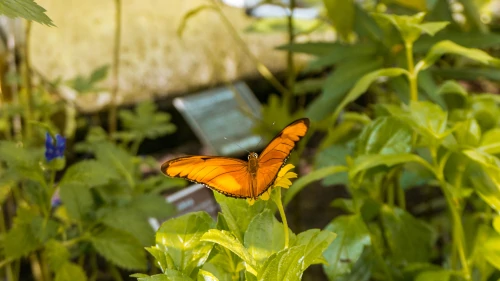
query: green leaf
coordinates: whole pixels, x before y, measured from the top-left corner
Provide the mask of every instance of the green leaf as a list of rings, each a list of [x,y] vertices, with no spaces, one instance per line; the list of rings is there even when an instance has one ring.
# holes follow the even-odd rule
[[[284,248],[285,242],[283,226],[274,216],[269,210],[265,210],[253,218],[249,225],[244,237],[244,246],[256,262],[259,264],[264,261],[270,256]]]
[[[324,178],[330,175],[348,171],[347,167],[343,166],[334,166],[330,167],[326,167],[312,172],[296,180],[292,185],[287,191],[284,198],[284,202],[285,206],[292,200],[295,195],[296,195],[304,188],[309,184],[313,182]]]
[[[94,203],[90,190],[86,187],[84,183],[73,183],[69,184],[63,184],[59,186],[60,191],[59,192],[61,200],[65,206],[69,216],[76,221],[84,219],[88,214],[93,209]]]
[[[201,241],[202,236],[208,231],[213,223],[212,219],[206,212],[194,212],[172,219],[168,220],[162,224],[156,234],[156,247],[167,254],[171,259],[177,269],[181,270],[185,275],[190,275],[195,268],[200,266],[207,260],[212,248],[212,244]]]
[[[450,23],[446,22],[433,22],[421,23],[426,13],[418,13],[412,16],[401,15],[387,14],[374,14],[375,18],[380,19],[386,20],[396,27],[399,31],[403,40],[407,44],[412,44],[419,38],[422,33],[425,33],[432,36],[444,28]]]
[[[404,121],[408,123],[422,135],[432,139],[442,139],[449,134],[445,132],[446,128],[448,115],[446,111],[444,111],[437,105],[430,102],[424,101],[419,101],[417,102],[411,101],[409,110],[410,116],[408,117],[402,116]]]
[[[45,248],[44,252],[47,259],[49,265],[52,271],[57,272],[65,263],[69,261],[70,257],[70,254],[68,250],[61,242],[55,240],[51,240],[45,243]]]
[[[124,150],[109,142],[95,143],[95,153],[97,160],[106,166],[114,171],[112,177],[115,178],[124,178],[127,183],[129,187],[134,187],[135,183],[133,175],[136,170],[136,166],[132,156]]]
[[[46,185],[44,174],[39,163],[40,160],[39,155],[39,151],[31,149],[25,148],[19,146],[13,142],[5,141],[0,141],[0,160],[4,161],[7,165],[10,173],[13,173],[17,177],[21,179],[29,179],[34,181],[42,185]]]
[[[475,153],[471,150],[466,151],[466,155],[473,160],[477,162],[470,165],[467,170],[467,178],[474,189],[479,196],[492,208],[498,212],[500,212],[500,169],[498,169],[498,166],[490,166],[490,164],[486,162]]]
[[[435,63],[442,55],[449,54],[453,54],[462,56],[486,65],[493,65],[497,66],[500,65],[500,60],[491,56],[487,53],[481,50],[472,48],[467,48],[459,45],[453,42],[448,40],[444,40],[435,44],[427,54],[425,58],[417,63],[415,67],[416,71],[420,71],[425,69],[429,67]]]
[[[362,253],[365,246],[367,246],[371,244],[370,234],[360,215],[344,215],[336,218],[329,224],[327,225],[326,229],[337,234],[337,238],[333,242],[327,249],[324,254],[329,264],[323,266],[325,272],[330,280],[335,280],[340,277],[349,273],[353,264],[358,260]]]
[[[487,131],[497,127],[500,121],[500,106],[499,108],[498,103],[493,95],[475,95],[470,98],[469,103],[470,103],[469,107],[472,112],[474,117],[480,125],[482,131]]]
[[[473,117],[462,122],[460,122],[455,125],[455,129],[454,133],[456,140],[459,145],[477,147],[479,144],[481,136],[481,129],[478,123]]]
[[[500,234],[489,227],[483,226],[480,230],[484,236],[477,244],[477,248],[478,254],[485,258],[488,262],[498,270],[500,267]]]
[[[336,45],[333,45],[330,52],[325,55],[321,55],[316,59],[310,62],[304,70],[304,72],[320,70],[326,67],[332,66],[342,61],[346,61],[356,59],[360,57],[371,56],[375,56],[377,52],[377,45],[364,42],[363,44],[359,44],[351,45],[336,43]],[[322,84],[324,84],[325,79],[321,77]],[[299,84],[300,82],[295,85]]]
[[[200,269],[198,273],[198,281],[219,281],[219,280],[215,275],[208,271],[202,270]]]
[[[306,109],[306,115],[315,121],[321,120],[331,113],[332,109],[341,102],[346,92],[353,87],[353,86],[360,77],[382,66],[382,59],[377,57],[369,56],[358,57],[358,58],[337,64],[335,69],[326,80],[321,95],[312,102]]]
[[[415,43],[414,48],[415,53],[423,53],[429,50],[432,46],[438,42],[445,40],[449,40],[461,46],[469,48],[475,48],[484,49],[496,46],[500,43],[500,35],[494,32],[488,33],[469,32],[465,32],[462,30],[454,29],[450,29],[444,30],[440,32],[433,37],[429,36],[423,36]]]
[[[50,18],[45,14],[46,10],[42,7],[32,0],[5,0],[0,2],[0,13],[7,16],[11,18],[19,17],[23,18],[27,20],[31,20],[48,26],[55,26]]]
[[[167,113],[159,112],[156,105],[153,101],[148,100],[142,102],[137,105],[134,111],[126,110],[119,110],[119,117],[125,129],[129,131],[133,135],[135,139],[141,140],[144,138],[155,139],[164,135],[173,133],[176,129],[175,125],[170,123],[171,116]]]
[[[400,164],[411,162],[415,162],[425,167],[430,171],[434,171],[433,170],[432,166],[422,158],[417,155],[409,153],[404,153],[400,154],[390,154],[386,155],[378,154],[364,155],[356,158],[353,166],[349,171],[350,178],[352,178],[362,171],[375,167],[382,165],[389,167]]]
[[[354,8],[354,4],[352,0],[323,0],[324,5],[327,11],[329,18],[337,32],[342,38],[347,39],[351,33],[353,28],[355,10]]]
[[[348,93],[340,102],[332,115],[338,116],[343,109],[351,102],[355,100],[368,90],[369,87],[373,82],[382,77],[394,77],[409,73],[406,70],[401,68],[387,68],[375,70],[365,74],[357,81],[352,89]]]
[[[295,245],[305,245],[304,254],[304,259],[303,266],[302,270],[306,270],[310,265],[318,263],[322,263],[323,253],[334,240],[337,235],[331,231],[325,230],[322,231],[318,229],[311,229],[301,233],[297,235]]]
[[[3,239],[3,243],[4,253],[6,258],[17,259],[27,255],[39,247],[39,242],[29,224],[22,224],[14,225],[7,233]]]
[[[45,218],[40,216],[37,216],[32,219],[31,223],[31,227],[33,232],[35,236],[40,242],[44,243],[48,240],[55,237],[57,235],[58,229],[60,225],[59,222],[53,219],[49,218]]]
[[[107,77],[108,72],[109,68],[109,65],[104,65],[94,70],[91,74],[89,80],[90,83],[93,84],[103,80]]]
[[[436,235],[432,228],[426,223],[413,217],[412,215],[399,208],[391,208],[388,206],[382,206],[381,217],[385,233],[387,243],[388,242],[392,255],[395,260],[404,264],[412,262],[427,262],[431,256],[431,252],[434,246],[436,238]]]
[[[468,93],[460,84],[455,81],[451,80],[447,80],[440,86],[437,93],[444,98],[448,108],[453,109],[459,108],[463,108],[466,106]]]
[[[500,153],[500,128],[495,128],[484,133],[481,140],[479,149],[487,153],[492,154],[496,154]]]
[[[148,221],[148,217],[141,214],[136,211],[128,206],[123,207],[107,209],[102,219],[101,219],[104,224],[108,226],[128,233],[134,236],[143,246],[147,246],[153,244],[155,236],[154,230],[151,226]]]
[[[383,154],[381,155],[408,153],[411,149],[411,143],[412,133],[408,126],[396,117],[391,116],[387,117],[380,117],[364,128],[357,140],[355,152],[356,155],[377,154]]]
[[[144,277],[137,277],[138,281],[195,281],[181,272],[173,269],[168,269],[166,270],[165,270],[164,274],[158,274],[150,276]]]
[[[295,84],[294,89],[294,95],[302,95],[309,94],[320,91],[322,88],[325,81],[325,79],[323,78],[311,78],[299,81],[298,80]]]
[[[419,273],[415,279],[415,281],[446,281],[450,280],[452,273],[451,271],[442,269],[444,270],[436,270],[426,271]]]
[[[128,233],[110,228],[105,228],[104,230],[92,236],[90,240],[97,252],[109,261],[125,269],[129,269],[142,270],[146,269],[146,262],[147,262],[143,248],[139,241]]]
[[[303,245],[298,246],[290,247],[279,252],[270,257],[263,266],[259,272],[257,276],[258,280],[266,281],[285,280],[292,281],[301,279],[303,272],[303,257],[305,246]]]
[[[245,261],[245,265],[247,270],[254,274],[256,273],[256,268],[257,264],[250,253],[236,237],[230,232],[223,230],[212,229],[207,232],[201,237],[201,241],[204,241],[216,243],[229,250]]]
[[[107,166],[102,163],[95,160],[84,160],[70,166],[66,171],[60,183],[61,185],[70,184],[81,184],[87,187],[93,187],[106,184],[111,180],[116,178],[108,166]]]
[[[65,262],[56,272],[54,281],[86,281],[87,279],[86,275],[82,267],[81,266],[70,262]]]
[[[244,242],[243,237],[248,228],[248,226],[253,218],[267,208],[274,210],[274,205],[271,201],[257,200],[254,204],[250,206],[246,200],[237,199],[228,197],[218,193],[214,193],[216,201],[220,206],[225,220],[229,228],[234,236],[241,242]]]

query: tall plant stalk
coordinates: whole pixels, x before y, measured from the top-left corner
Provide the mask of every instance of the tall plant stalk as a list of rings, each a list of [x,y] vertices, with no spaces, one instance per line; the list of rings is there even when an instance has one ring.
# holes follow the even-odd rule
[[[23,58],[24,56],[23,64],[23,75],[24,91],[22,91],[22,95],[24,114],[24,126],[25,140],[32,140],[32,127],[29,121],[33,121],[32,111],[33,101],[32,92],[31,69],[31,64],[29,51],[30,49],[30,36],[32,23],[31,21],[27,21],[25,29],[25,43],[23,47]]]
[[[287,95],[283,97],[288,100],[288,105],[292,107],[292,99],[294,91],[295,81],[296,77],[294,59],[294,53],[290,49],[287,53],[287,87],[289,91],[284,93]],[[295,0],[290,0],[289,6],[289,10],[287,19],[288,39],[288,44],[290,45],[294,44],[295,40],[295,35],[293,13],[296,5]]]
[[[116,132],[117,126],[117,103],[119,87],[119,64],[120,54],[121,32],[121,27],[122,7],[121,0],[115,0],[115,21],[114,44],[113,50],[112,71],[112,84],[111,95],[110,108],[108,118],[109,135],[110,137]]]

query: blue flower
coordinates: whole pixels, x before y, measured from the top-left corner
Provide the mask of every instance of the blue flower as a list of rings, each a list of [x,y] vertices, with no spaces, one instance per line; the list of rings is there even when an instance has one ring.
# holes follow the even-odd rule
[[[45,153],[45,157],[48,162],[49,162],[56,158],[63,158],[64,156],[64,152],[66,144],[66,139],[60,135],[56,133],[56,139],[54,144],[54,140],[51,135],[47,132],[46,134]]]

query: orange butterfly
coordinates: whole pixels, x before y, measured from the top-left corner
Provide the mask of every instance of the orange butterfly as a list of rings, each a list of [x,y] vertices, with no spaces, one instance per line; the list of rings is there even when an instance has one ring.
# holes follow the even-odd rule
[[[162,164],[161,170],[166,176],[184,178],[197,183],[203,184],[210,188],[228,196],[240,198],[251,198],[255,199],[267,190],[274,183],[279,171],[285,162],[295,145],[307,132],[309,125],[309,119],[305,118],[295,121],[284,128],[267,146],[260,155],[252,151],[248,156],[248,161],[225,157],[215,156],[190,156],[182,157],[170,160]]]

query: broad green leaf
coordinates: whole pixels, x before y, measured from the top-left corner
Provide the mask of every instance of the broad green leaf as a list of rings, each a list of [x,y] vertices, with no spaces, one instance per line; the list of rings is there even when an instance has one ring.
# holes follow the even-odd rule
[[[306,270],[310,265],[322,262],[323,257],[323,253],[334,240],[336,238],[336,234],[327,230],[311,229],[301,233],[297,235],[295,245],[305,245],[304,254],[304,259],[303,266],[302,270]]]
[[[449,40],[461,46],[469,48],[476,48],[483,49],[492,47],[497,46],[500,42],[500,35],[494,32],[488,33],[469,32],[465,32],[461,30],[449,28],[438,33],[434,36],[422,36],[419,40],[415,42],[414,48],[414,52],[422,54],[427,51],[435,44],[441,41],[445,40]]]
[[[164,274],[159,274],[143,277],[137,277],[138,281],[195,281],[181,272],[173,269],[168,269],[166,270],[165,270]]]
[[[492,154],[499,154],[500,152],[500,128],[495,128],[484,133],[481,140],[479,149],[487,153]]]
[[[388,167],[391,167],[395,165],[402,164],[410,162],[415,162],[421,165],[426,168],[430,171],[434,171],[431,165],[418,155],[407,153],[403,153],[401,154],[392,154],[386,155],[378,154],[364,155],[356,158],[353,166],[349,171],[350,178],[352,178],[360,172],[377,166],[384,165]]]
[[[135,173],[136,166],[134,163],[133,157],[124,150],[109,142],[95,143],[95,153],[97,160],[108,167],[113,169],[109,172],[114,171],[113,178],[123,178],[127,183],[129,187],[134,187],[135,185],[133,174]]]
[[[208,279],[208,280],[229,281],[233,281],[233,276],[239,276],[239,271],[238,273],[233,275],[231,272],[228,272],[226,267],[222,267],[214,264],[210,262],[206,262],[208,263],[205,263],[200,271],[206,272],[210,274],[217,279]]]
[[[394,77],[402,75],[407,73],[406,69],[398,68],[386,68],[384,69],[379,69],[365,74],[356,82],[354,86],[341,101],[334,111],[333,115],[338,116],[343,109],[351,102],[352,102],[365,93],[371,84],[378,79],[382,77]]]
[[[237,238],[230,232],[222,230],[211,229],[207,232],[201,237],[201,241],[213,242],[229,250],[245,261],[245,265],[247,270],[254,274],[256,274],[257,263],[249,252]]]
[[[90,239],[92,244],[98,253],[111,262],[125,269],[131,269],[142,270],[146,269],[146,262],[147,262],[143,248],[139,241],[131,235],[125,232],[110,228],[105,228],[104,230],[93,235]]]
[[[426,11],[427,9],[427,1],[425,0],[390,0],[392,1],[387,1],[385,2],[393,3],[419,11]]]
[[[411,149],[411,143],[412,133],[407,125],[396,117],[391,116],[387,117],[382,117],[377,119],[367,126],[366,126],[357,139],[356,144],[355,155],[378,154],[382,155],[408,153]]]
[[[500,122],[500,108],[494,96],[486,95],[475,95],[470,98],[469,106],[475,119],[476,119],[480,126],[482,131],[487,131],[496,128]]]
[[[323,266],[325,272],[330,280],[334,280],[351,272],[352,265],[358,260],[362,253],[365,246],[367,246],[371,244],[370,234],[360,215],[344,215],[336,218],[329,224],[327,225],[326,230],[331,231],[337,234],[337,237],[324,253],[325,257],[329,264]]]
[[[460,84],[455,81],[451,80],[447,80],[439,87],[438,92],[439,95],[442,96],[448,107],[452,109],[459,108],[463,108],[466,106],[468,93]]]
[[[284,235],[283,226],[269,210],[265,210],[253,218],[249,225],[244,237],[244,246],[256,262],[259,264],[264,261],[273,254],[283,249],[285,241]]]
[[[351,32],[352,32],[355,12],[353,0],[323,0],[324,5],[327,11],[328,16],[334,27],[337,32],[342,38],[347,39]]]
[[[61,185],[68,184],[79,184],[83,185],[87,187],[92,187],[102,185],[108,183],[113,178],[113,174],[109,167],[100,162],[93,160],[85,160],[70,166],[66,171],[60,183]]]
[[[322,89],[323,85],[325,82],[325,78],[308,78],[310,79],[300,80],[302,81],[297,81],[294,86],[294,95],[304,95],[313,93],[318,92]]]
[[[45,14],[46,10],[42,7],[32,0],[6,0],[0,2],[0,13],[7,16],[11,18],[19,17],[23,18],[27,20],[31,20],[48,26],[55,26],[51,19]]]
[[[419,71],[417,79],[418,88],[425,94],[425,98],[437,104],[444,109],[447,109],[447,105],[444,100],[442,96],[438,94],[439,87],[435,78],[432,74],[430,70]],[[409,87],[408,90],[402,93],[409,93]],[[409,104],[408,100],[405,104]],[[422,95],[419,97],[424,98]]]
[[[201,241],[201,237],[208,231],[213,223],[212,219],[206,212],[194,212],[175,218],[168,220],[162,224],[156,234],[156,247],[169,255],[174,263],[176,268],[180,270],[186,275],[190,275],[195,268],[202,265],[207,259],[212,249],[212,244]]]
[[[56,272],[67,262],[68,262],[70,258],[70,254],[68,250],[61,242],[55,240],[51,240],[45,243],[44,252],[51,270]]]
[[[301,280],[303,272],[302,267],[303,269],[304,258],[303,260],[304,254],[305,246],[303,245],[298,246],[290,247],[279,252],[271,256],[265,263],[262,268],[259,272],[257,276],[258,280],[266,281],[285,280],[292,281],[297,280]]]
[[[466,177],[474,188],[478,195],[492,208],[498,212],[500,212],[500,169],[496,166],[491,167],[489,163],[486,162],[482,159],[477,157],[477,155],[474,155],[472,151],[468,151],[466,154],[468,157],[477,162],[469,166],[466,173],[467,177]]]
[[[312,102],[306,109],[306,116],[307,116],[316,121],[324,119],[329,114],[330,114],[333,108],[342,101],[346,92],[353,87],[353,86],[360,77],[382,66],[382,59],[371,56],[365,56],[337,64],[335,69],[326,80],[321,95]]]
[[[136,211],[128,206],[123,207],[111,208],[107,209],[102,219],[101,219],[104,224],[108,226],[128,233],[134,236],[143,246],[147,246],[153,244],[155,238],[155,234],[153,229],[148,221],[148,217],[141,214]]]
[[[8,231],[3,240],[3,248],[4,254],[6,258],[17,259],[27,255],[39,247],[39,243],[30,225],[22,223],[22,224],[15,225]]]
[[[477,147],[479,144],[481,136],[481,129],[477,121],[473,117],[466,120],[457,124],[455,128],[454,134],[457,142],[459,145],[471,147]]]
[[[67,211],[69,216],[73,219],[78,221],[84,219],[87,215],[92,210],[94,203],[91,192],[84,183],[72,183],[68,184],[64,184],[59,187],[60,191],[59,192],[60,197]]]
[[[237,199],[228,197],[218,193],[214,193],[215,198],[218,203],[221,207],[222,213],[227,224],[232,233],[239,241],[243,243],[243,237],[248,228],[248,226],[253,218],[267,208],[275,209],[274,203],[270,201],[258,200],[254,204],[250,206],[246,200]]]
[[[420,71],[425,69],[429,67],[435,63],[442,55],[449,54],[453,54],[462,56],[486,65],[493,65],[497,66],[500,65],[500,60],[491,56],[487,53],[481,50],[472,48],[467,48],[459,45],[453,42],[448,40],[444,40],[435,44],[430,50],[422,61],[419,61],[415,67],[416,71]]]
[[[425,271],[417,275],[417,276],[414,281],[449,281],[452,274],[452,271],[446,270],[441,270]]]
[[[496,81],[500,81],[500,69],[491,67],[484,67],[480,68],[474,67],[454,67],[452,68],[434,68],[430,70],[435,76],[445,79],[451,79],[471,81],[475,81],[479,79],[486,79]]]
[[[284,198],[284,202],[285,206],[292,200],[294,196],[300,192],[304,187],[313,182],[324,178],[330,175],[347,171],[347,167],[343,166],[333,166],[331,167],[326,167],[312,172],[296,180],[292,185],[287,191]]]
[[[362,37],[366,37],[377,43],[384,37],[383,31],[372,16],[371,16],[367,10],[360,5],[355,5],[355,14],[354,29],[357,35],[358,34],[360,38]],[[364,44],[370,41],[364,41],[363,44]]]
[[[121,121],[125,129],[131,133],[135,138],[141,140],[144,138],[154,139],[164,135],[173,133],[176,129],[175,125],[170,123],[171,116],[169,114],[162,112],[158,112],[157,106],[155,105],[153,101],[148,100],[140,103],[135,107],[134,111],[128,110],[120,110],[119,115]]]
[[[42,185],[46,184],[45,178],[43,172],[39,163],[40,159],[38,155],[40,151],[36,151],[32,149],[24,148],[15,144],[14,142],[4,141],[0,141],[0,161],[4,161],[9,169],[9,173],[15,174],[18,178],[23,179],[29,179],[39,183]]]
[[[70,262],[69,261],[65,263],[55,272],[55,276],[54,281],[86,281],[87,279],[85,272],[81,266]]]
[[[424,101],[419,101],[417,102],[411,102],[409,109],[410,116],[404,120],[414,127],[419,133],[427,137],[434,139],[442,139],[449,133],[445,132],[447,123],[447,112],[443,111],[439,106],[430,102]]]
[[[203,269],[205,269],[213,273],[221,279],[225,279],[225,272],[229,273],[233,276],[239,276],[240,272],[245,269],[244,261],[235,254],[228,249],[223,247],[220,245],[215,245],[210,257],[208,261],[203,265]],[[224,272],[219,272],[222,270]]]
[[[427,262],[431,256],[431,252],[434,246],[436,238],[436,235],[432,228],[426,223],[413,217],[412,215],[401,209],[397,208],[391,208],[387,206],[382,207],[381,217],[386,237],[392,256],[395,260],[403,263],[408,262]]]
[[[478,248],[477,250],[481,256],[485,258],[488,262],[498,270],[500,267],[500,234],[488,227],[482,227],[481,230],[484,234],[485,237],[480,241],[476,247]]]
[[[58,229],[60,226],[59,222],[53,219],[49,218],[45,218],[41,216],[37,216],[32,219],[32,220],[30,225],[35,236],[40,242],[44,243],[48,240],[55,237],[57,235]]]
[[[219,279],[213,274],[211,272],[200,269],[198,273],[198,281],[219,281]]]

